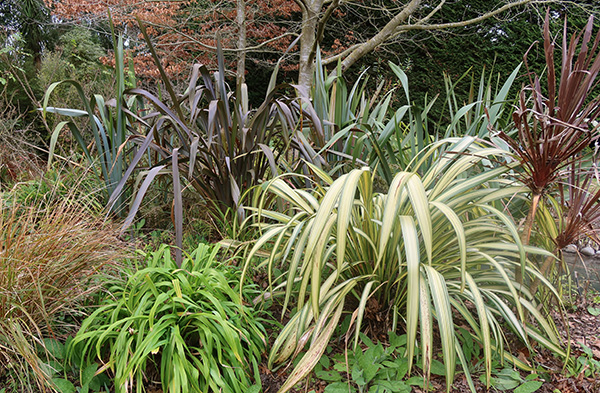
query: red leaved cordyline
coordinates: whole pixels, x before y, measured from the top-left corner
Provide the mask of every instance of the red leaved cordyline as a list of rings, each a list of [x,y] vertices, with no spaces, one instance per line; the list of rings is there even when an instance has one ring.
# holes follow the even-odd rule
[[[555,41],[550,37],[549,20],[547,13],[544,26],[544,47],[547,66],[547,97],[543,92],[539,76],[530,73],[530,84],[521,90],[518,103],[512,116],[518,137],[514,138],[503,131],[498,132],[499,137],[509,144],[523,167],[521,177],[532,193],[532,203],[524,225],[522,240],[528,245],[538,204],[550,184],[554,183],[560,171],[580,158],[582,151],[593,141],[597,139],[597,126],[590,126],[600,113],[600,97],[589,98],[597,85],[596,78],[600,69],[600,32],[592,41],[593,15],[589,20],[583,31],[572,36],[570,42],[567,42],[567,24],[565,20],[563,31],[562,56],[558,90],[556,85],[557,79],[554,63]],[[527,66],[527,54],[524,62]]]

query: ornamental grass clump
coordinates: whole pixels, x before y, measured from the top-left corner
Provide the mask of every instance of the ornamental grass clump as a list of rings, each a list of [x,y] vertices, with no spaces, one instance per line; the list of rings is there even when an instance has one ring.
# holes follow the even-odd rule
[[[196,250],[184,258],[180,269],[171,257],[171,250],[167,245],[147,255],[147,267],[128,273],[125,281],[106,283],[106,296],[100,307],[84,321],[80,330],[68,348],[68,357],[83,370],[89,364],[100,362],[113,379],[115,393],[144,392],[148,373],[158,372],[164,393],[203,392],[245,392],[256,381],[260,381],[258,368],[265,345],[265,332],[257,312],[246,305],[235,287],[240,282],[236,267],[215,262],[218,248],[200,244]],[[246,288],[245,294],[255,294],[253,290]]]
[[[93,279],[105,266],[112,264],[125,253],[111,226],[87,213],[86,207],[68,198],[48,204],[33,206],[20,205],[13,200],[0,199],[0,379],[8,386],[17,384],[36,388],[42,391],[53,386],[47,364],[53,358],[45,348],[45,338],[60,339],[74,330],[81,302],[97,288]]]

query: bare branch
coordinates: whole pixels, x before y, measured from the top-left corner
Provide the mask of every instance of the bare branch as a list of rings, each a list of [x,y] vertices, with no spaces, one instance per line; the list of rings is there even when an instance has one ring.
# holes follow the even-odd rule
[[[313,62],[315,58],[318,45],[322,41],[326,25],[330,18],[333,12],[339,5],[339,0],[333,0],[328,7],[325,12],[322,18],[318,22],[316,38],[311,51],[309,58],[309,62]]]
[[[322,60],[323,65],[328,65],[338,61],[338,60],[343,58],[350,54],[353,51],[363,44],[364,43],[358,43],[360,44],[355,44],[351,46],[343,51],[335,55],[334,55]]]
[[[424,23],[426,22],[438,12],[440,11],[444,4],[445,4],[446,0],[442,0],[427,16],[419,21],[419,23]]]
[[[304,13],[308,8],[308,5],[306,4],[305,0],[294,0],[294,1],[301,9]]]
[[[394,33],[394,32],[399,25],[407,20],[420,6],[421,0],[411,0],[404,8],[373,37],[352,51],[342,62],[342,70],[346,69],[352,65],[358,60],[381,44],[389,39]]]
[[[241,86],[245,82],[246,60],[246,47],[247,43],[246,38],[246,5],[244,0],[236,0],[236,22],[238,29],[238,36],[237,47],[238,51],[237,56],[237,65],[236,74],[237,86]]]
[[[398,26],[395,33],[396,34],[407,31],[416,30],[428,30],[426,31],[447,29],[471,25],[493,17],[513,8],[530,4],[545,4],[558,2],[558,0],[519,0],[521,1],[510,2],[499,8],[474,18],[467,20],[455,22],[438,24],[426,24],[421,21],[412,25]]]
[[[242,49],[236,48],[222,48],[224,52],[235,53],[242,51],[249,52],[257,51],[262,48],[273,42],[277,41],[285,37],[292,36],[297,37],[299,34],[291,32],[287,32],[280,35],[269,39],[264,41],[259,44]],[[190,35],[183,32],[174,27],[160,24],[145,22],[146,25],[156,27],[163,28],[167,30],[171,30],[175,32],[179,35],[189,40],[189,42],[196,44],[204,49],[212,51],[216,51],[217,48],[214,46],[208,45]],[[174,43],[170,43],[167,45],[171,45]],[[160,43],[155,45],[160,46]]]
[[[323,61],[324,64],[329,64],[342,58],[342,70],[347,69],[366,54],[383,44],[408,31],[429,31],[447,29],[471,25],[496,16],[513,8],[524,6],[528,4],[547,4],[561,2],[558,0],[525,0],[511,1],[500,7],[492,11],[483,14],[475,18],[456,22],[436,24],[426,24],[445,4],[446,0],[442,0],[429,14],[413,24],[405,23],[417,10],[421,4],[421,0],[412,0],[391,20],[374,36],[362,43],[354,45],[341,53],[330,57]]]

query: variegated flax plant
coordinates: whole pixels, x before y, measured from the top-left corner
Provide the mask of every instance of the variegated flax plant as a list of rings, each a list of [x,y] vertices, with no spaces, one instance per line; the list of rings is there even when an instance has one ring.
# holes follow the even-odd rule
[[[507,178],[508,166],[489,166],[506,154],[505,150],[482,145],[472,136],[435,142],[414,160],[407,169],[395,175],[386,193],[374,192],[373,173],[369,168],[356,169],[334,181],[315,167],[315,172],[330,186],[309,191],[291,188],[285,177],[279,177],[264,184],[255,204],[254,215],[248,219],[248,225],[258,226],[262,234],[250,251],[245,267],[245,276],[254,266],[252,259],[259,258],[258,268],[267,268],[270,280],[269,294],[283,293],[283,310],[292,310],[290,319],[278,336],[271,350],[268,362],[270,367],[287,363],[309,347],[280,391],[286,392],[310,372],[323,354],[343,313],[349,310],[356,323],[355,346],[370,303],[375,303],[394,316],[391,330],[399,329],[407,333],[407,354],[410,369],[419,346],[425,378],[429,379],[435,324],[440,335],[448,392],[451,388],[458,358],[465,365],[464,355],[454,332],[461,323],[468,323],[472,337],[483,347],[486,380],[489,387],[493,356],[508,359],[521,367],[528,366],[504,350],[504,329],[508,326],[527,347],[531,339],[564,356],[553,322],[538,312],[536,301],[527,288],[516,283],[512,271],[522,269],[530,280],[537,278],[552,292],[553,287],[527,258],[531,255],[552,255],[547,251],[522,244],[516,226],[504,211],[505,204],[528,189]],[[287,211],[271,210],[272,200],[283,198]],[[530,324],[524,317],[526,309],[536,323]],[[468,368],[463,369],[474,391]]]

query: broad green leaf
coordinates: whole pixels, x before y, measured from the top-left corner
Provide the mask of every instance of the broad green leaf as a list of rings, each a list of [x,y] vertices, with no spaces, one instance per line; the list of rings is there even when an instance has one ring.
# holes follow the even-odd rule
[[[330,384],[329,384],[325,387],[324,392],[325,393],[351,393],[356,392],[356,389],[349,384],[350,383],[339,382],[335,382]]]
[[[514,393],[532,393],[537,391],[543,384],[541,381],[528,381],[513,390]]]
[[[81,375],[81,384],[84,385],[90,385],[90,384],[92,380],[95,376],[98,369],[98,364],[96,363],[92,363],[82,370]]]
[[[316,377],[322,380],[330,382],[337,382],[342,380],[342,377],[339,372],[335,371],[322,370],[315,373]]]
[[[76,390],[73,384],[69,381],[65,379],[61,378],[54,378],[53,377],[52,382],[57,390],[61,393],[74,393]]]
[[[63,360],[65,357],[65,349],[62,343],[55,339],[45,338],[43,341],[44,349],[53,357],[58,360]]]

